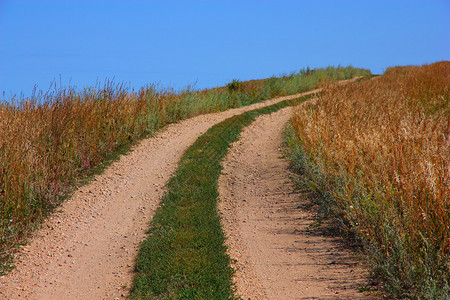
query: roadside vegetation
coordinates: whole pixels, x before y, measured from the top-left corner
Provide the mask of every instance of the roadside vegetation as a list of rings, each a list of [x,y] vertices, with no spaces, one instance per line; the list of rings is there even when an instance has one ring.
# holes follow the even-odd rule
[[[103,86],[87,87],[80,91],[68,88],[63,88],[45,93],[39,92],[30,98],[3,99],[0,103],[0,275],[8,270],[11,255],[34,228],[76,188],[118,154],[125,151],[136,141],[153,133],[168,124],[200,114],[219,111],[246,105],[274,97],[298,93],[314,88],[325,82],[371,74],[366,70],[349,67],[328,68],[321,69],[306,69],[299,72],[263,80],[243,82],[235,80],[225,87],[201,91],[190,88],[179,91],[161,88],[151,85],[144,87],[137,92],[129,91],[124,85],[108,82]]]
[[[383,76],[339,86],[330,84],[321,94],[317,104],[303,107],[296,110],[286,137],[291,147],[292,166],[299,175],[297,181],[303,187],[308,187],[320,195],[322,216],[327,216],[335,228],[339,228],[348,237],[352,237],[362,245],[373,268],[373,274],[382,279],[387,291],[396,298],[429,299],[450,299],[450,293],[450,69],[450,62],[441,62],[422,66],[393,67],[386,70]]]

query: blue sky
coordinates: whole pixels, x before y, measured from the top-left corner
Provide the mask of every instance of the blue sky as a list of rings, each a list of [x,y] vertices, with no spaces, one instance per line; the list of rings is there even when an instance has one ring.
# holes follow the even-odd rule
[[[195,83],[199,89],[223,85],[234,79],[246,80],[264,78],[274,75],[296,71],[307,66],[350,65],[369,69],[374,73],[381,73],[391,65],[421,64],[450,59],[450,1],[425,0],[419,1],[410,0],[308,1],[267,0],[179,1],[150,1],[122,0],[96,1],[0,0],[0,93],[5,92],[5,99],[22,92],[28,97],[36,84],[39,89],[47,90],[52,81],[81,88],[106,78],[125,83],[131,88],[138,89],[145,84],[158,82],[164,86],[179,88]]]

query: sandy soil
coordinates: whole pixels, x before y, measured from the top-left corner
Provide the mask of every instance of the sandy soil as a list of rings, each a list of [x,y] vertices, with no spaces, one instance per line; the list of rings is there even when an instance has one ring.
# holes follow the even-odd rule
[[[333,238],[323,236],[313,225],[314,217],[310,211],[301,208],[310,201],[307,193],[296,193],[289,177],[288,162],[282,158],[283,152],[281,146],[282,128],[291,116],[292,108],[286,108],[278,112],[260,117],[242,132],[240,140],[234,143],[223,163],[224,169],[219,181],[220,202],[219,209],[227,239],[228,251],[236,271],[234,280],[239,295],[244,299],[373,299],[357,291],[358,287],[363,286],[366,281],[367,272],[361,265],[360,261]]]
[[[24,246],[16,257],[16,269],[6,276],[0,277],[0,299],[117,299],[126,297],[132,280],[134,260],[137,254],[139,243],[145,238],[145,232],[163,193],[163,188],[176,167],[184,151],[202,134],[212,126],[236,114],[269,105],[295,96],[290,96],[220,113],[199,116],[170,126],[152,138],[144,140],[129,155],[124,156],[101,175],[97,176],[91,183],[77,190],[73,196],[61,206],[60,211],[47,220],[42,229],[36,232],[28,245]]]

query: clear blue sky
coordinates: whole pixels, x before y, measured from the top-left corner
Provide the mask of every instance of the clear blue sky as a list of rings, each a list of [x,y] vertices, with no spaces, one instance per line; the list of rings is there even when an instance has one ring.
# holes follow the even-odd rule
[[[155,82],[179,88],[195,82],[198,88],[214,87],[225,84],[233,79],[247,80],[296,71],[303,67],[319,67],[338,64],[367,68],[376,73],[382,73],[387,67],[395,65],[421,64],[450,59],[450,1],[424,0],[420,1],[408,0],[309,1],[265,0],[179,1],[144,1],[122,0],[96,1],[0,0],[0,90],[7,98],[22,91],[28,97],[36,83],[40,89],[47,90],[53,80],[81,88],[109,78],[137,89],[145,84]]]

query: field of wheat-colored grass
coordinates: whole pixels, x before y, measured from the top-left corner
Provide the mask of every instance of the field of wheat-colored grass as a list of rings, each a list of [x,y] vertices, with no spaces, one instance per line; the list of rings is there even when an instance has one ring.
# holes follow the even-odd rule
[[[301,171],[310,174],[309,185],[325,191],[348,230],[356,232],[365,244],[374,267],[374,272],[386,280],[386,286],[394,296],[403,297],[439,299],[449,294],[450,247],[450,62],[441,62],[430,65],[388,68],[382,76],[342,86],[331,85],[322,93],[317,104],[297,109],[292,124],[303,155],[303,165],[313,166],[313,171]]]

